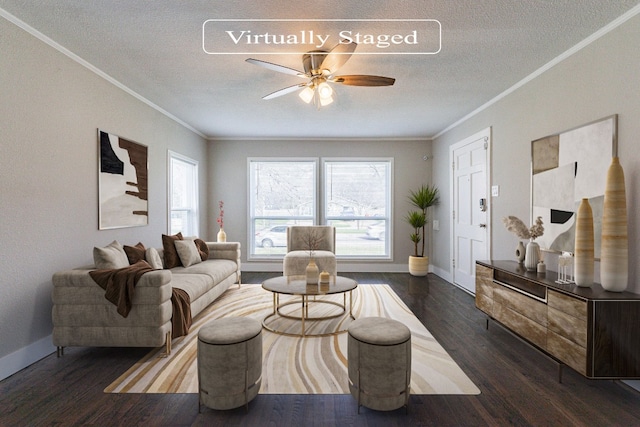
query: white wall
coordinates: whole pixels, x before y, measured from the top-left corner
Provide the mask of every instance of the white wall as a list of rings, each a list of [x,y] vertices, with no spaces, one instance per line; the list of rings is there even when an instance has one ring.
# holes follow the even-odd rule
[[[209,152],[210,174],[209,179],[211,187],[209,210],[214,218],[218,211],[217,202],[223,199],[225,203],[225,229],[228,241],[239,241],[242,245],[242,269],[246,271],[282,271],[282,262],[247,262],[247,246],[249,242],[247,234],[247,157],[336,157],[340,158],[377,157],[394,158],[394,191],[393,260],[389,262],[381,261],[366,263],[351,263],[339,260],[339,269],[343,271],[407,271],[408,256],[414,247],[409,238],[411,227],[402,220],[410,208],[407,197],[409,189],[415,189],[421,184],[430,182],[432,164],[431,160],[424,161],[422,157],[431,155],[431,141],[347,140],[295,140],[275,141],[271,140],[245,141],[234,140],[228,141],[216,140],[211,142]],[[214,235],[217,231],[217,224],[212,219],[209,235]]]
[[[202,207],[206,207],[207,142],[203,138],[100,77],[56,50],[0,17],[0,39],[3,43],[0,58],[0,278],[0,380],[55,350],[51,342],[51,277],[55,271],[92,264],[92,246],[105,245],[116,239],[125,244],[134,244],[140,241],[147,245],[161,247],[161,234],[167,232],[167,149],[200,160]],[[97,132],[99,128],[149,146],[149,226],[98,231]],[[204,236],[208,223],[204,214],[200,226]]]
[[[490,199],[492,205],[491,232],[493,259],[513,259],[517,238],[503,227],[502,218],[510,214],[528,220],[530,215],[530,144],[532,140],[569,129],[614,114],[618,114],[618,129],[619,157],[625,172],[629,233],[629,268],[630,284],[628,290],[640,293],[640,282],[637,277],[640,260],[640,223],[636,214],[640,208],[640,152],[638,142],[640,138],[640,81],[638,73],[640,69],[640,16],[635,16],[518,89],[434,140],[434,182],[448,195],[450,190],[449,179],[448,152],[451,145],[487,127],[492,127],[492,185],[500,185],[500,197]],[[449,259],[449,232],[434,235],[434,246],[446,249],[433,253],[432,264],[450,274]],[[441,230],[449,230],[451,205],[446,201],[437,209],[441,224]]]

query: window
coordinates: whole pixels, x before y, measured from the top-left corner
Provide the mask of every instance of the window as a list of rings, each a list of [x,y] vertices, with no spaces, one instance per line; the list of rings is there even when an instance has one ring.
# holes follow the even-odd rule
[[[390,236],[391,160],[325,160],[324,165],[324,213],[325,223],[336,226],[336,256],[344,258],[350,257],[359,258],[390,258]]]
[[[281,258],[286,252],[286,230],[289,225],[329,224],[336,227],[336,256],[343,258],[374,259],[389,259],[391,251],[390,244],[390,220],[392,161],[388,159],[377,159],[343,160],[325,159],[322,163],[322,170],[318,169],[319,159],[249,159],[249,225],[250,231],[249,258]]]
[[[169,151],[169,169],[168,173],[169,181],[169,234],[175,234],[179,232],[186,236],[196,236],[199,234],[198,193],[198,162],[176,153]]]
[[[309,225],[317,223],[316,205],[317,191],[317,160],[313,159],[309,160],[269,160],[249,159],[249,167],[250,231],[249,236],[254,236],[249,245],[251,255],[265,258],[274,257],[281,258],[286,252],[286,229],[288,225],[296,224],[301,225]]]

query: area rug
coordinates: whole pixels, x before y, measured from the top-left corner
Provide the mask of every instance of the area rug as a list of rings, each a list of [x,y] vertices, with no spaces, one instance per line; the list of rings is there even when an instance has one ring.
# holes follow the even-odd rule
[[[228,290],[208,308],[197,316],[188,335],[174,341],[171,356],[162,358],[162,348],[154,349],[105,389],[107,393],[198,393],[196,352],[198,329],[212,319],[233,316],[245,316],[261,321],[273,310],[273,295],[258,285],[242,285]],[[347,333],[331,336],[298,338],[273,333],[263,329],[263,374],[260,394],[348,394],[347,351]],[[388,285],[360,285],[353,292],[353,312],[355,317],[381,316],[397,320],[410,327],[412,338],[412,361],[411,394],[477,394],[481,392]],[[306,323],[307,333],[319,333],[347,328],[351,319],[345,315],[334,319]],[[269,326],[289,332],[299,332],[300,322],[288,319],[269,320]],[[331,309],[339,314],[341,309],[331,304],[312,304],[312,310],[319,310],[314,315],[332,314]],[[321,297],[343,303],[343,295]],[[299,310],[299,304],[291,304],[290,310]],[[281,302],[286,298],[295,298],[283,295]]]

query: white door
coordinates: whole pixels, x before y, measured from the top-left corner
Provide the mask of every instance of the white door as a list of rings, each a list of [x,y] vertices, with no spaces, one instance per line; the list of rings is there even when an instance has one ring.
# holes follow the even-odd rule
[[[489,233],[488,178],[487,167],[489,155],[490,127],[451,146],[450,151],[450,156],[452,163],[452,199],[453,205],[452,220],[452,263],[451,267],[453,283],[474,294],[475,294],[475,266],[476,260],[486,260],[489,253]]]

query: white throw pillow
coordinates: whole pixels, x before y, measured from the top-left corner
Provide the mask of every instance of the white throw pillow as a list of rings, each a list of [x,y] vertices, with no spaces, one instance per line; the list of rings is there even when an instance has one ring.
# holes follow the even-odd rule
[[[194,264],[200,263],[202,261],[197,247],[194,240],[186,240],[176,240],[175,243],[176,250],[181,261],[184,267],[188,267]]]
[[[117,241],[115,240],[104,248],[94,247],[93,252],[93,256],[96,269],[117,269],[127,267],[129,266],[128,258],[122,245]]]
[[[150,264],[153,269],[163,269],[163,265],[162,260],[156,248],[152,247],[146,249],[145,254],[145,260]]]

